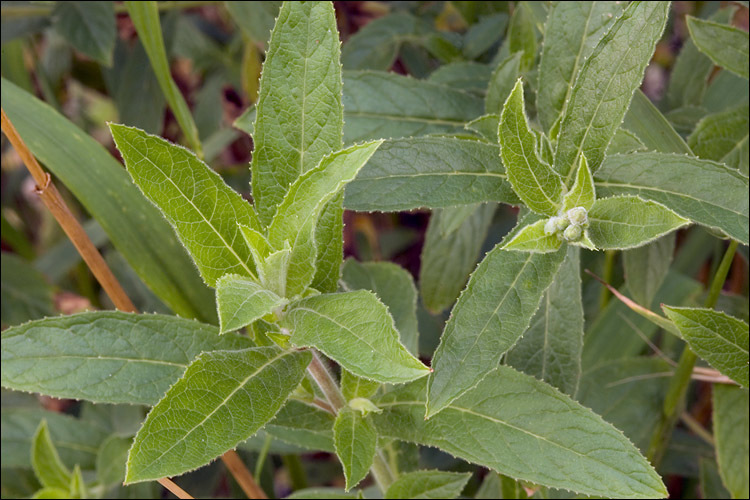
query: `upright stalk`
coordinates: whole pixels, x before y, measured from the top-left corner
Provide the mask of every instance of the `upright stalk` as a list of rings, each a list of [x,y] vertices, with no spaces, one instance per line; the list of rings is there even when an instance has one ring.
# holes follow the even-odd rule
[[[667,394],[665,398],[661,420],[653,436],[648,449],[647,457],[654,466],[658,466],[665,452],[675,425],[685,406],[686,394],[697,357],[686,343],[674,373],[671,379]],[[738,245],[737,241],[732,240],[728,247],[712,281],[705,304],[706,309],[714,307],[718,299]]]

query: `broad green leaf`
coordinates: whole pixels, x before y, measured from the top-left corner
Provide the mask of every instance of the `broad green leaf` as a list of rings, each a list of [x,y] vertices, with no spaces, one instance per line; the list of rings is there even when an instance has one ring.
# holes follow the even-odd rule
[[[520,71],[520,65],[523,54],[522,52],[516,52],[507,58],[498,65],[493,72],[487,88],[487,94],[485,98],[485,113],[492,114],[498,114],[502,112],[504,104],[517,82]],[[497,129],[494,135],[496,135]]]
[[[555,252],[560,248],[562,241],[556,233],[548,234],[545,229],[548,220],[544,219],[524,227],[504,244],[503,249],[515,251],[541,253]]]
[[[261,221],[266,225],[270,224],[277,207],[283,200],[291,184],[301,175],[316,167],[324,156],[341,148],[343,119],[341,69],[339,61],[339,41],[333,6],[328,2],[301,3],[287,2],[282,5],[271,37],[262,72],[253,139],[254,147],[252,162],[252,188],[254,201]]]
[[[530,498],[522,487],[519,481],[513,479],[490,471],[485,477],[474,498],[479,499],[492,499],[503,498],[523,499]]]
[[[113,59],[113,52],[117,35],[113,2],[107,1],[91,1],[87,2],[73,1],[57,3],[53,12],[54,26],[55,30],[67,40],[74,48],[104,65],[111,66]]]
[[[599,249],[625,249],[639,247],[690,223],[687,219],[681,217],[660,203],[645,200],[635,196],[615,196],[597,200],[588,214],[589,226],[587,233],[592,243]]]
[[[749,490],[748,465],[748,412],[749,398],[747,389],[718,384],[714,384],[712,389],[713,395],[713,432],[716,443],[716,451],[720,474],[726,487],[734,498],[747,498]]]
[[[286,242],[290,242],[289,273],[287,280],[286,293],[290,297],[300,293],[312,282],[315,272],[314,266],[318,247],[315,237],[315,228],[322,211],[328,202],[343,190],[344,186],[352,180],[382,144],[382,140],[355,145],[324,157],[318,166],[298,177],[288,190],[268,230],[268,240],[272,247],[281,250]],[[341,235],[337,234],[336,240],[341,242]],[[324,245],[328,242],[319,242]]]
[[[402,344],[414,355],[418,355],[418,341],[419,337],[416,312],[417,302],[417,291],[411,274],[400,266],[389,262],[370,262],[360,263],[353,259],[347,259],[343,265],[342,278],[347,290],[357,290],[362,289],[369,290],[376,294],[382,303],[387,306],[394,320],[394,325],[399,334]]]
[[[146,411],[146,407],[140,405],[96,404],[85,401],[81,405],[79,417],[84,423],[99,427],[111,435],[122,437],[132,437],[138,430],[145,416]]]
[[[566,489],[590,495],[610,497],[645,498],[666,497],[667,492],[658,475],[625,436],[590,410],[543,382],[503,365],[487,374],[459,398],[428,419],[424,419],[425,381],[418,381],[387,393],[376,402],[383,412],[372,416],[380,435],[436,447],[465,460],[488,467],[508,476],[547,486]]]
[[[566,212],[571,209],[577,207],[582,207],[589,211],[593,205],[596,199],[596,193],[593,178],[585,156],[581,155],[577,169],[575,181],[569,192],[564,197],[562,211]]]
[[[511,54],[521,52],[520,69],[524,73],[532,68],[537,52],[537,44],[536,35],[534,27],[534,17],[526,2],[519,2],[516,7],[510,20],[507,34],[509,51]]]
[[[38,409],[18,408],[10,408],[4,407],[0,415],[0,420],[2,424],[2,432],[0,441],[3,451],[1,464],[4,470],[12,467],[31,468],[31,451],[33,438],[41,421],[47,422],[51,439],[65,465],[72,468],[76,463],[85,468],[93,468],[95,463],[98,448],[107,435],[103,430],[72,417],[61,413]]]
[[[237,275],[225,275],[217,281],[216,295],[217,307],[220,323],[220,333],[225,333],[236,330],[248,325],[288,303],[286,299],[280,297],[273,292],[264,288],[253,280]]]
[[[316,271],[311,286],[317,290],[326,293],[336,292],[343,258],[343,239],[342,235],[344,228],[343,215],[344,211],[343,204],[344,195],[342,190],[325,206],[317,222],[315,238],[317,244]]]
[[[613,194],[634,195],[661,203],[682,216],[690,219],[696,223],[721,230],[746,245],[748,241],[748,179],[735,170],[713,162],[684,156],[656,153],[638,153],[631,155],[616,155],[607,158],[595,176],[597,192],[600,196],[608,196]],[[685,179],[700,179],[700,182],[685,182]]]
[[[430,379],[427,413],[428,417],[434,415],[479,382],[484,375],[498,365],[502,355],[515,344],[527,328],[544,292],[552,282],[565,257],[565,250],[547,254],[505,251],[501,248],[502,242],[486,255],[472,275],[467,286],[452,311],[451,317],[445,327],[440,344],[432,360],[433,373]]]
[[[68,488],[46,487],[35,493],[32,497],[34,499],[67,499],[72,497],[71,493]]]
[[[505,170],[499,160],[499,152],[497,146],[476,141],[454,138],[424,137],[389,140],[385,141],[354,180],[346,188],[345,207],[350,210],[365,211],[400,211],[423,207],[438,208],[489,201],[496,201],[514,204],[519,203],[506,178]]]
[[[75,197],[102,226],[113,244],[123,255],[146,284],[177,314],[213,322],[217,321],[211,301],[212,292],[201,281],[188,255],[159,211],[145,200],[122,167],[98,142],[75,126],[52,108],[3,79],[2,86],[2,107],[33,154],[72,192]]]
[[[132,438],[126,438],[115,436],[111,436],[103,442],[98,452],[97,457],[96,466],[97,480],[108,489],[121,484],[124,480],[126,463],[129,449],[132,444]]]
[[[227,186],[219,175],[189,151],[158,137],[133,128],[110,123],[110,129],[117,146],[123,156],[127,168],[134,181],[149,200],[160,209],[192,256],[205,282],[210,286],[215,286],[218,279],[225,274],[232,273],[256,277],[250,251],[237,225],[242,224],[259,230],[259,223],[252,206],[237,193]]]
[[[624,7],[623,2],[607,1],[595,1],[593,2],[557,2],[551,7],[544,30],[544,40],[539,67],[539,79],[537,101],[537,107],[540,124],[545,132],[549,133],[555,122],[559,120],[570,97],[573,85],[581,67],[593,51],[599,41],[622,11]]]
[[[465,123],[481,115],[483,111],[482,99],[477,96],[430,81],[424,81],[392,73],[368,71],[345,71],[344,76],[344,141],[348,144],[354,142],[379,138],[392,138],[418,136],[433,133],[453,133],[462,132]]]
[[[677,133],[669,122],[641,90],[636,90],[623,122],[623,126],[634,134],[647,149],[663,153],[673,153],[692,156],[692,152],[682,137]]]
[[[177,121],[191,148],[199,157],[203,156],[198,130],[191,114],[187,103],[180,90],[172,77],[164,43],[157,4],[155,1],[127,1],[125,4],[134,26],[145,49],[159,84],[170,108],[173,112]]]
[[[476,59],[492,47],[492,45],[502,37],[508,23],[508,16],[504,11],[481,17],[476,23],[471,25],[464,35],[462,50],[463,55],[468,59]]]
[[[724,70],[719,72],[709,85],[704,96],[702,105],[710,112],[716,112],[723,111],[735,106],[739,103],[750,98],[750,91],[746,80],[728,71]]]
[[[436,470],[421,470],[400,475],[388,488],[385,493],[384,498],[389,499],[450,499],[458,497],[471,477],[471,473],[461,473]]]
[[[343,47],[341,56],[343,65],[348,69],[362,69],[386,71],[390,69],[398,54],[399,49],[404,41],[412,35],[430,30],[428,25],[419,19],[406,13],[397,12],[370,22],[351,37]]]
[[[688,38],[682,46],[677,56],[671,73],[667,90],[665,97],[672,110],[684,106],[697,106],[701,104],[707,87],[709,77],[714,66],[712,61],[698,50],[692,40]]]
[[[636,303],[649,308],[657,291],[665,279],[671,263],[675,248],[675,234],[670,234],[644,246],[623,252],[623,265],[627,287]]]
[[[419,285],[423,303],[427,309],[433,312],[442,311],[453,304],[464,287],[472,270],[476,267],[482,246],[487,235],[497,207],[494,203],[478,205],[468,205],[435,210],[430,217],[420,260]],[[462,220],[450,222],[457,215],[463,214]]]
[[[342,370],[341,375],[341,380],[340,384],[342,393],[347,401],[358,398],[369,398],[373,396],[381,386],[381,383],[359,377],[346,370]]]
[[[625,128],[621,127],[617,131],[607,150],[607,157],[616,154],[625,154],[647,150],[646,146],[643,143],[636,135]]]
[[[235,1],[226,1],[224,4],[234,20],[248,38],[254,42],[265,44],[267,43],[282,2],[274,1],[255,2]]]
[[[355,499],[364,498],[361,491],[358,490],[347,492],[342,488],[328,487],[321,487],[317,488],[307,488],[300,490],[294,492],[285,498],[298,500],[307,499]]]
[[[731,499],[730,493],[724,486],[718,470],[718,466],[715,459],[707,458],[701,458],[699,462],[700,472],[699,471],[700,485],[700,491],[704,498],[725,499]]]
[[[699,50],[708,56],[718,65],[748,80],[750,71],[749,52],[749,41],[748,32],[734,27],[696,18],[691,16],[687,16],[687,25],[692,39]]]
[[[729,110],[709,115],[702,119],[688,138],[688,143],[695,154],[700,157],[722,163],[739,170],[744,174],[748,175],[748,141],[749,131],[748,116],[750,112],[747,102],[745,104]]]
[[[439,67],[429,75],[428,81],[481,96],[486,94],[489,81],[493,72],[492,66],[471,61],[460,61],[443,65]],[[345,108],[345,118],[346,116],[346,106]],[[346,71],[345,75],[350,74]]]
[[[237,349],[251,345],[247,339],[234,335],[220,337],[216,327],[177,317],[160,315],[141,315],[110,311],[98,311],[38,320],[2,331],[2,386],[18,390],[37,392],[56,397],[82,399],[98,402],[141,404],[155,404],[169,387],[180,377],[194,357],[202,352],[217,349]]]
[[[59,488],[67,490],[70,484],[71,474],[70,472],[61,461],[50,436],[48,426],[46,420],[42,420],[34,436],[31,449],[31,460],[32,466],[37,477],[44,486],[50,488]]]
[[[478,133],[483,138],[489,142],[493,143],[497,143],[497,132],[499,125],[499,115],[495,114],[487,114],[475,119],[470,122],[465,124],[465,129]]]
[[[3,252],[0,255],[1,276],[0,281],[1,310],[0,317],[3,326],[19,324],[31,320],[55,314],[52,289],[46,282],[44,276],[22,258],[14,254]]]
[[[506,363],[523,372],[546,382],[572,397],[575,397],[581,375],[581,356],[583,344],[583,329],[584,321],[581,294],[580,263],[579,249],[569,245],[566,258],[543,298],[540,308],[532,319],[529,327],[517,344],[506,354]]]
[[[430,370],[411,355],[399,341],[399,337],[388,309],[373,293],[364,290],[315,296],[292,303],[281,323],[292,332],[292,343],[300,347],[315,347],[357,376],[386,383],[402,383],[427,375]]]
[[[347,491],[358,484],[367,474],[375,456],[377,444],[377,433],[371,420],[368,416],[362,416],[358,411],[345,407],[339,411],[333,428],[336,453],[343,466]]]
[[[171,387],[163,399],[152,409],[136,437],[128,458],[126,483],[140,482],[184,473],[207,463],[248,438],[269,421],[279,410],[291,392],[300,383],[311,357],[308,351],[282,351],[275,347],[259,347],[235,351],[218,351],[201,354],[188,368],[182,378]]]
[[[603,160],[605,151],[627,111],[634,91],[640,86],[645,68],[664,29],[669,8],[669,2],[632,2],[602,38],[583,65],[576,80],[561,124],[555,158],[555,168],[565,179],[571,179],[574,168],[574,163],[581,153],[585,154],[592,172],[596,172]]]
[[[264,428],[267,433],[281,440],[307,449],[320,450],[334,453],[333,434],[333,428],[335,417],[330,413],[319,408],[294,400],[290,400]]]
[[[709,362],[712,366],[747,389],[750,384],[748,372],[748,323],[713,309],[671,307],[662,305],[662,308],[669,319],[677,325],[683,338],[697,355]]]
[[[529,127],[524,106],[523,80],[519,79],[505,103],[500,118],[498,133],[501,157],[509,180],[515,192],[528,208],[538,213],[552,216],[557,215],[562,203],[563,184],[559,175],[537,155],[537,137]]]

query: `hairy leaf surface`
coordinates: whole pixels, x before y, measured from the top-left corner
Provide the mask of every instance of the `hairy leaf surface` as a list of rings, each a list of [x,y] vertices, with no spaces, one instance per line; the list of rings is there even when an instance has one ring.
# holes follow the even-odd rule
[[[692,39],[699,50],[708,56],[718,65],[748,80],[750,74],[749,49],[750,44],[748,32],[741,29],[707,20],[687,16],[687,25]]]
[[[342,464],[346,482],[346,489],[348,490],[355,486],[366,476],[375,456],[378,436],[370,417],[364,416],[358,411],[345,407],[339,411],[333,428],[336,453]]]
[[[471,477],[471,473],[461,473],[436,470],[421,470],[400,475],[388,488],[385,493],[384,498],[389,499],[450,499],[458,497]]]
[[[252,323],[265,315],[286,304],[287,300],[266,289],[253,280],[237,275],[224,275],[217,283],[216,293],[217,297],[217,307],[220,323],[220,333],[224,333],[237,330]]]

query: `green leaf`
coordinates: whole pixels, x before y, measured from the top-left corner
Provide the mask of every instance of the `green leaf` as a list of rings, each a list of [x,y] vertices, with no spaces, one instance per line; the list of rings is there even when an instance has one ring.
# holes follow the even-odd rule
[[[563,242],[556,233],[548,234],[545,228],[548,221],[545,219],[526,226],[519,231],[503,245],[503,249],[515,251],[542,253],[556,252],[560,247]]]
[[[48,105],[21,90],[10,82],[2,80],[2,107],[31,151],[51,172],[55,177],[61,180],[83,206],[102,226],[112,242],[147,285],[176,313],[188,317],[194,317],[211,322],[216,321],[215,309],[212,305],[212,293],[201,281],[188,255],[159,211],[144,199],[120,164],[94,139],[82,131]]]
[[[580,69],[591,54],[599,41],[622,11],[624,7],[623,2],[607,1],[593,2],[559,2],[552,5],[545,25],[544,40],[539,67],[539,79],[537,101],[537,107],[540,124],[545,132],[549,133],[564,111]]]
[[[65,489],[59,488],[43,488],[35,493],[32,497],[34,499],[67,499],[71,497],[71,493],[66,487]]]
[[[347,491],[358,484],[367,474],[375,456],[377,443],[377,433],[370,418],[362,415],[358,411],[345,407],[339,411],[333,428],[336,453],[343,466]]]
[[[351,292],[313,296],[291,304],[282,321],[282,325],[292,331],[292,343],[299,347],[315,347],[357,376],[386,383],[403,383],[427,375],[430,370],[411,355],[399,341],[399,337],[387,308],[371,292],[359,290]]]
[[[458,497],[471,477],[471,473],[461,473],[436,470],[421,470],[400,475],[388,488],[385,493],[384,498],[389,499],[452,499]]]
[[[680,215],[700,224],[721,230],[746,245],[750,238],[748,234],[748,179],[735,170],[713,162],[684,156],[655,153],[639,153],[631,155],[609,156],[595,176],[599,196],[608,196],[613,194],[634,195],[661,203]],[[700,182],[684,182],[688,179],[700,179]]]
[[[264,428],[269,434],[283,441],[309,449],[326,451],[334,454],[333,427],[335,419],[332,414],[317,407],[312,406],[299,401],[290,400]]]
[[[252,192],[258,214],[264,225],[269,225],[278,205],[282,203],[289,187],[298,177],[316,167],[324,156],[341,148],[343,119],[341,69],[339,61],[339,41],[333,6],[328,2],[307,3],[287,2],[282,5],[271,37],[261,77],[253,139],[254,149],[252,160]]]
[[[730,494],[724,486],[718,470],[718,466],[715,459],[707,458],[701,458],[699,462],[700,472],[699,471],[700,487],[700,491],[704,498],[727,499],[731,498]]]
[[[71,498],[88,498],[88,494],[87,490],[86,485],[83,478],[80,466],[76,465],[73,471],[72,476],[69,488]]]
[[[254,42],[259,43],[266,44],[268,40],[280,7],[282,2],[276,1],[253,2],[235,1],[226,1],[224,4],[234,20],[248,38]]]
[[[104,65],[112,66],[113,52],[117,35],[113,2],[107,1],[91,1],[85,2],[72,1],[56,3],[52,14],[54,21],[53,26],[74,48]]]
[[[714,66],[711,60],[699,51],[691,39],[687,39],[682,46],[675,61],[670,77],[665,100],[670,104],[670,110],[686,106],[699,106],[702,102],[707,87],[708,79]]]
[[[432,137],[386,140],[360,172],[355,180],[346,187],[345,207],[350,210],[365,211],[400,211],[423,207],[438,208],[489,201],[497,201],[515,204],[519,203],[506,178],[505,170],[499,160],[498,146],[465,139]]]
[[[520,70],[525,73],[532,67],[536,57],[537,47],[536,33],[534,27],[534,17],[528,6],[525,2],[518,2],[511,18],[507,34],[509,50],[511,54],[521,52]]]
[[[377,403],[384,412],[372,416],[380,435],[436,447],[465,460],[488,467],[508,476],[542,485],[608,497],[647,498],[666,497],[667,491],[655,471],[621,432],[602,420],[599,416],[543,382],[503,365],[487,374],[465,393],[429,419],[424,419],[424,381],[419,381],[386,393]]]
[[[429,26],[419,19],[406,13],[398,12],[374,20],[359,30],[343,45],[341,58],[343,65],[348,69],[365,69],[385,71],[390,69],[398,54],[399,49],[406,38],[421,32],[429,32]]]
[[[537,156],[537,139],[535,134],[530,130],[524,107],[524,95],[522,79],[519,79],[505,103],[501,114],[498,132],[500,155],[505,166],[508,178],[515,192],[530,209],[538,213],[553,216],[557,214],[561,206],[563,186],[560,176]]]
[[[128,171],[145,196],[160,209],[192,256],[203,278],[209,286],[215,286],[218,279],[225,274],[232,273],[255,277],[255,272],[249,248],[239,233],[238,223],[258,230],[259,223],[252,206],[237,193],[227,186],[219,175],[189,151],[158,137],[133,128],[110,123],[110,129],[117,146],[123,156]]]
[[[675,248],[675,234],[670,234],[651,243],[638,248],[623,251],[623,265],[627,286],[635,302],[647,308],[651,306],[656,292],[665,279],[671,263]]]
[[[647,150],[646,146],[643,143],[634,133],[620,126],[607,149],[607,157],[616,154],[625,154]]]
[[[347,492],[342,488],[328,487],[321,487],[317,488],[307,488],[300,490],[294,492],[285,498],[298,500],[305,499],[353,499],[364,498],[361,491],[358,490]]]
[[[432,214],[428,225],[422,250],[419,281],[422,300],[426,308],[433,312],[439,312],[452,305],[458,297],[465,285],[471,272],[475,267],[480,256],[480,252],[497,208],[496,204],[475,204],[435,210]],[[460,219],[450,222],[458,215]]]
[[[342,370],[341,375],[341,380],[340,384],[342,393],[347,401],[359,398],[369,398],[373,396],[381,386],[380,382],[377,382],[359,377],[346,370]]]
[[[38,392],[55,397],[85,399],[96,402],[155,404],[169,387],[180,377],[194,357],[203,351],[218,349],[237,349],[251,345],[247,339],[234,335],[219,337],[216,327],[172,316],[156,315],[141,315],[110,311],[98,311],[38,320],[2,331],[2,386],[18,390]]]
[[[731,167],[740,170],[743,174],[748,175],[748,138],[750,129],[748,115],[750,111],[747,102],[744,105],[704,117],[697,125],[692,133],[688,138],[688,143],[695,154],[699,157],[724,163]]]
[[[132,438],[126,438],[115,436],[111,436],[102,443],[97,455],[96,466],[97,480],[107,489],[120,485],[124,481],[126,464],[129,449],[132,444]]]
[[[171,387],[165,396],[149,413],[131,448],[127,464],[126,483],[140,482],[184,473],[207,463],[248,438],[270,420],[279,410],[292,390],[300,383],[311,357],[308,351],[282,351],[275,347],[259,347],[235,351],[218,351],[201,354],[188,368],[183,377]]]
[[[687,25],[692,39],[699,50],[708,56],[718,65],[748,80],[750,71],[749,52],[749,39],[748,32],[734,27],[696,18],[691,16],[687,16]]]
[[[344,195],[342,189],[324,208],[318,220],[315,235],[315,240],[317,244],[316,271],[311,284],[312,288],[325,293],[331,293],[337,290],[343,256],[343,239],[342,235],[344,228],[343,214],[344,212],[343,203]]]
[[[162,34],[157,3],[153,1],[125,1],[128,12],[146,52],[163,93],[177,121],[191,148],[199,157],[203,156],[198,130],[196,126],[187,103],[180,90],[172,77]]]
[[[488,253],[472,275],[467,286],[454,307],[432,361],[434,372],[430,378],[427,412],[428,417],[434,415],[475,385],[487,372],[497,366],[502,355],[514,345],[527,328],[544,292],[552,282],[565,257],[565,250],[547,254],[504,251],[501,243]]]
[[[459,133],[463,131],[464,123],[481,115],[483,111],[482,100],[477,96],[430,81],[424,81],[392,73],[368,71],[345,71],[344,76],[344,141],[348,143],[379,138],[394,138],[424,135],[432,133]]]
[[[615,22],[584,63],[576,80],[561,124],[554,164],[555,168],[564,178],[569,179],[573,171],[574,163],[581,153],[585,154],[592,172],[596,172],[603,160],[605,151],[627,111],[634,91],[640,86],[645,68],[664,29],[669,8],[669,2],[632,2]]]
[[[523,54],[522,52],[516,52],[507,58],[498,65],[493,72],[487,88],[487,94],[485,98],[485,113],[492,114],[498,114],[502,112],[504,104],[512,91],[518,80],[520,71],[520,65]],[[497,129],[495,129],[493,136],[497,134]]]
[[[594,181],[585,156],[582,154],[579,161],[575,181],[571,189],[564,197],[563,202],[562,211],[566,212],[571,209],[577,207],[584,207],[588,212],[592,207],[596,199],[596,194]]]
[[[593,244],[599,249],[625,249],[639,247],[662,236],[690,223],[660,203],[644,200],[635,196],[614,196],[597,200],[588,214],[589,226],[587,233]]]
[[[417,291],[411,274],[400,266],[389,262],[370,262],[360,263],[353,259],[347,259],[343,265],[342,277],[346,290],[357,290],[362,289],[369,290],[376,294],[382,303],[387,306],[394,320],[394,325],[399,334],[402,343],[411,354],[417,355],[419,336],[416,311],[417,303]]]
[[[45,280],[43,275],[23,259],[13,253],[1,252],[0,257],[1,279],[0,283],[1,309],[0,316],[3,326],[16,324],[54,314],[53,294],[51,288]]]
[[[248,325],[288,303],[288,300],[284,299],[250,279],[236,275],[226,275],[218,280],[216,289],[217,307],[220,323],[220,333],[225,333],[236,330]]]
[[[465,129],[478,133],[482,138],[492,143],[497,143],[497,132],[499,125],[499,115],[495,114],[487,114],[475,119],[470,122],[465,124]]]
[[[56,449],[50,437],[49,431],[46,420],[42,420],[34,436],[31,451],[31,461],[35,474],[43,486],[50,488],[59,488],[67,490],[70,484],[71,474],[70,472],[61,461]]]
[[[636,90],[627,113],[623,122],[623,126],[634,134],[647,149],[663,153],[672,153],[693,156],[692,152],[681,136],[677,133],[669,122],[641,90]]]
[[[748,498],[749,485],[748,472],[748,390],[715,383],[712,390],[713,396],[713,432],[716,443],[716,451],[720,474],[726,487],[730,492],[733,498]]]
[[[747,389],[750,384],[748,370],[749,359],[748,354],[748,323],[713,309],[668,307],[663,305],[662,308],[669,319],[676,324],[683,338],[690,346],[696,354],[710,363],[715,368]]]
[[[281,250],[288,241],[290,243],[289,272],[286,289],[287,296],[291,297],[300,293],[312,282],[315,272],[314,265],[318,248],[314,233],[317,222],[326,203],[343,190],[344,186],[353,179],[382,143],[382,140],[352,146],[324,157],[318,166],[298,177],[289,189],[283,201],[280,205],[268,230],[268,242],[275,248]],[[340,233],[335,239],[341,240]]]
[[[492,66],[471,61],[459,61],[440,66],[428,76],[428,81],[481,96],[486,94],[489,81],[493,72]],[[345,72],[345,76],[349,74],[349,72]]]
[[[506,363],[523,372],[546,382],[572,397],[575,397],[581,375],[581,356],[583,344],[583,329],[584,321],[581,294],[580,263],[580,250],[569,245],[566,258],[544,296],[540,307],[524,335],[506,356]]]

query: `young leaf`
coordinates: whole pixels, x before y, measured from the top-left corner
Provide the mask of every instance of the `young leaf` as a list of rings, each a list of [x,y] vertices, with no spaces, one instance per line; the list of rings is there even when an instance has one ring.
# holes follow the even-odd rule
[[[688,143],[695,154],[699,157],[720,162],[741,171],[744,175],[748,175],[748,157],[749,115],[750,111],[747,102],[744,105],[704,117],[696,126],[693,132],[688,138]]]
[[[341,387],[342,393],[347,401],[358,398],[369,398],[373,396],[382,385],[378,382],[377,382],[359,377],[344,369],[341,374]]]
[[[386,383],[403,383],[427,375],[430,370],[411,355],[399,341],[399,337],[387,308],[371,292],[361,290],[352,292],[322,295],[306,298],[291,304],[281,324],[292,331],[292,343],[297,346],[312,346],[321,351],[357,376]]]
[[[669,8],[669,2],[631,2],[603,37],[583,65],[577,78],[561,123],[554,166],[564,179],[571,178],[575,162],[581,153],[585,154],[592,172],[596,172],[602,161],[608,145],[626,113],[634,91],[640,86],[645,68],[664,29]]]
[[[498,114],[502,112],[503,106],[517,81],[519,76],[521,59],[523,55],[523,52],[516,52],[507,58],[498,65],[493,72],[487,88],[487,94],[485,98],[485,113],[492,114]],[[497,135],[497,130],[495,128],[493,136]]]
[[[623,265],[627,287],[636,303],[649,308],[657,291],[665,279],[671,263],[675,248],[675,235],[672,233],[649,244],[635,249],[623,251]]]
[[[594,50],[595,46],[624,8],[623,2],[609,1],[595,1],[593,2],[560,2],[553,4],[550,10],[544,32],[544,40],[539,67],[539,80],[537,100],[538,117],[543,129],[548,134],[563,112],[581,67]]]
[[[544,292],[550,285],[565,257],[565,250],[545,254],[504,251],[499,243],[480,263],[454,308],[432,361],[433,374],[430,379],[427,409],[427,417],[434,415],[472,387],[490,370],[497,366],[503,353],[513,346],[527,328]]]
[[[220,333],[225,333],[236,330],[248,325],[288,303],[287,300],[264,288],[253,280],[241,276],[229,274],[222,277],[217,281],[216,295],[217,307],[220,323]]]
[[[747,389],[717,384],[713,384],[713,406],[714,410],[713,425],[719,471],[725,485],[730,492],[733,498],[746,498],[750,489],[750,483],[748,473],[748,414],[749,398]]]
[[[433,137],[386,140],[351,184],[346,187],[345,205],[347,209],[362,211],[400,211],[423,207],[436,208],[490,201],[517,203],[517,199],[506,179],[505,170],[498,159],[499,151],[497,146],[467,139]]]
[[[238,349],[252,345],[248,339],[234,335],[219,337],[216,327],[177,317],[160,315],[140,315],[111,311],[98,311],[38,320],[2,331],[2,386],[18,390],[38,392],[55,397],[85,399],[96,402],[142,404],[155,404],[169,387],[180,377],[194,357],[203,351],[218,349]]]
[[[557,214],[561,205],[563,186],[561,178],[551,167],[540,160],[537,154],[537,137],[529,128],[524,107],[524,95],[522,79],[519,79],[505,103],[501,114],[498,132],[501,157],[505,166],[508,178],[516,194],[530,209],[538,213],[553,216]]]
[[[108,1],[99,1],[87,2],[71,1],[56,3],[53,13],[54,27],[74,48],[104,65],[111,66],[117,33],[113,3]]]
[[[343,205],[344,194],[342,189],[324,208],[318,219],[315,234],[315,239],[317,248],[316,269],[311,285],[315,289],[325,293],[331,293],[337,290],[343,256],[343,239],[342,235],[344,228],[343,214],[344,210]]]
[[[594,181],[585,156],[582,154],[580,158],[578,167],[574,184],[570,191],[564,197],[562,210],[566,212],[571,209],[577,207],[582,207],[589,211],[593,205],[596,199],[596,195]]]
[[[581,373],[581,356],[583,344],[583,330],[584,322],[581,293],[580,264],[580,250],[569,245],[566,258],[546,293],[538,310],[525,334],[506,356],[506,363],[523,372],[546,382],[572,397],[576,396]]]
[[[252,191],[259,218],[265,225],[269,225],[278,205],[282,202],[290,185],[301,175],[317,166],[324,156],[341,148],[343,119],[341,68],[339,60],[339,41],[333,7],[330,2],[316,2],[310,3],[286,2],[282,6],[272,33],[262,72],[253,139],[254,147],[252,162]]]
[[[599,249],[623,249],[639,247],[662,236],[690,223],[687,219],[681,217],[663,205],[652,201],[647,201],[634,196],[615,196],[608,198],[600,199],[596,201],[588,215],[590,225],[587,232],[592,243]]]
[[[748,323],[713,309],[668,307],[663,305],[662,308],[669,319],[676,324],[683,338],[690,346],[696,354],[707,361],[715,368],[738,383],[746,389],[750,385],[748,367],[749,360],[748,353],[748,344],[749,340]]]
[[[543,253],[555,252],[560,248],[562,241],[556,233],[549,234],[545,231],[545,227],[548,221],[545,219],[524,227],[503,245],[503,249],[517,251]]]
[[[152,409],[136,437],[128,458],[126,483],[140,482],[184,473],[207,463],[251,436],[274,416],[303,377],[311,356],[307,351],[283,351],[275,347],[259,347],[236,351],[219,351],[203,353],[190,365],[181,379],[171,387],[163,399]]]
[[[149,200],[160,209],[192,256],[207,285],[215,286],[218,279],[225,274],[231,273],[255,277],[255,272],[250,251],[238,228],[238,223],[259,230],[260,226],[252,206],[237,193],[225,184],[221,177],[192,153],[161,138],[124,125],[110,124],[110,129],[116,144],[134,181]]]
[[[424,419],[424,381],[418,381],[386,393],[376,402],[383,412],[372,416],[379,434],[428,446],[434,446],[465,460],[485,466],[514,478],[530,481],[537,484],[605,497],[662,498],[667,497],[667,490],[654,470],[625,436],[590,410],[543,382],[501,365],[483,377],[466,392],[428,420]]]
[[[598,193],[603,196],[615,194],[634,195],[663,204],[680,215],[700,224],[719,229],[743,243],[748,243],[748,178],[731,168],[706,160],[676,155],[656,153],[638,153],[631,155],[617,155],[607,158],[595,176]],[[700,182],[684,182],[689,178],[700,179]]]
[[[420,470],[401,475],[388,487],[383,498],[390,499],[452,499],[458,497],[471,477],[471,473],[461,473],[436,470]]]
[[[43,485],[48,488],[59,488],[67,491],[70,485],[71,473],[61,461],[56,449],[50,437],[49,431],[46,420],[42,420],[39,425],[33,440],[31,451],[31,463],[37,477]]]
[[[360,412],[347,407],[339,411],[333,428],[336,453],[343,466],[347,491],[358,484],[366,476],[375,456],[377,444],[377,434],[371,419],[367,416],[362,416]]]
[[[692,39],[699,50],[708,56],[718,65],[748,80],[750,74],[749,49],[749,39],[748,32],[734,27],[696,18],[691,16],[687,16],[687,25]]]
[[[419,283],[423,302],[426,308],[433,312],[439,312],[452,305],[458,297],[465,285],[471,272],[475,267],[498,205],[491,203],[479,205],[475,204],[436,210],[432,213],[427,229],[421,256]],[[462,214],[462,219],[451,222],[452,218]]]

